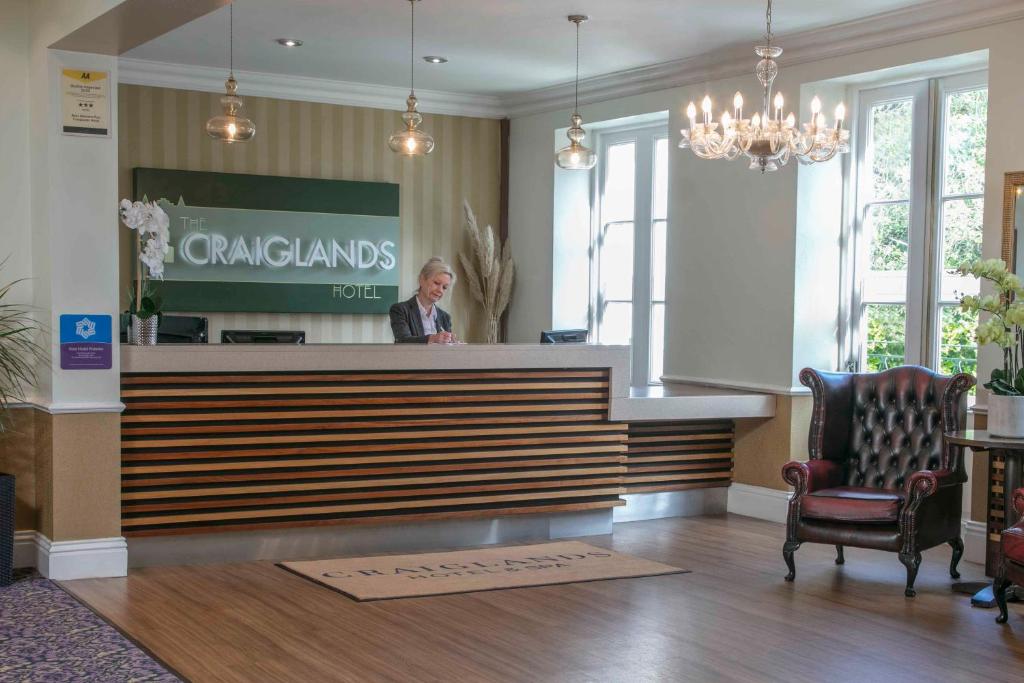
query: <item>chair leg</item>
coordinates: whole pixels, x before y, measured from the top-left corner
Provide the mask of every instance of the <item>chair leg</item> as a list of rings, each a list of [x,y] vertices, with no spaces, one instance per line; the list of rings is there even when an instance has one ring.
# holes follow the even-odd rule
[[[899,560],[906,566],[907,572],[907,579],[905,593],[905,597],[913,597],[917,594],[914,589],[914,585],[921,561],[921,552],[916,552],[912,553],[899,553]]]
[[[952,549],[952,555],[950,567],[950,576],[954,579],[959,579],[960,575],[958,571],[958,564],[962,557],[964,550],[964,544],[962,538],[958,537],[948,542]]]
[[[1008,617],[1006,595],[1007,588],[1011,585],[1011,581],[1003,576],[997,576],[994,581],[993,586],[993,592],[999,610],[999,614],[995,622],[1002,624],[1007,622]]]
[[[843,565],[845,562],[844,553],[844,549],[842,545],[836,545],[837,555],[835,562],[836,565]]]
[[[786,581],[791,582],[795,579],[795,573],[794,552],[800,547],[801,543],[797,541],[786,541],[783,548],[783,555],[788,568],[789,572],[785,577]]]

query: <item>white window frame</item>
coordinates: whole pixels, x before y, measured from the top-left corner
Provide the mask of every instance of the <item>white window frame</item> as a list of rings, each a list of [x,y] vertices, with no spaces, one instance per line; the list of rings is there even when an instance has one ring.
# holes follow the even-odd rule
[[[871,195],[871,163],[868,146],[868,129],[871,107],[889,101],[912,99],[911,183],[909,201],[909,243],[906,299],[890,303],[904,303],[906,307],[906,334],[904,363],[937,368],[939,364],[940,327],[939,306],[950,302],[941,300],[942,252],[941,222],[943,167],[945,96],[950,93],[989,86],[986,70],[969,73],[919,80],[901,84],[860,90],[857,94],[857,119],[854,145],[852,207],[852,276],[850,320],[841,348],[846,350],[845,369],[866,370],[866,350],[861,329],[865,305],[887,301],[865,301],[863,280],[870,257],[865,222],[868,208],[873,204],[886,203],[866,201]]]
[[[660,383],[660,378],[650,378],[650,340],[652,297],[653,216],[655,164],[655,144],[658,139],[669,139],[667,120],[652,124],[606,129],[598,132],[595,144],[599,160],[593,185],[593,211],[590,308],[589,320],[592,339],[599,339],[603,299],[600,290],[600,259],[601,239],[605,226],[602,215],[602,196],[607,171],[608,149],[614,145],[633,142],[635,146],[634,211],[633,221],[634,229],[632,308],[631,363],[632,386],[643,386]]]
[[[985,188],[979,193],[953,194],[947,195],[943,192],[945,161],[943,154],[945,149],[946,115],[946,97],[954,93],[988,87],[987,73],[982,71],[941,78],[936,82],[936,115],[937,135],[934,193],[931,199],[931,214],[934,218],[936,247],[933,251],[934,262],[932,266],[935,276],[932,281],[929,334],[932,342],[926,353],[926,360],[929,367],[938,368],[941,356],[941,317],[940,310],[942,306],[959,303],[958,298],[942,299],[942,248],[944,240],[942,229],[943,205],[947,199],[980,199],[984,202]]]

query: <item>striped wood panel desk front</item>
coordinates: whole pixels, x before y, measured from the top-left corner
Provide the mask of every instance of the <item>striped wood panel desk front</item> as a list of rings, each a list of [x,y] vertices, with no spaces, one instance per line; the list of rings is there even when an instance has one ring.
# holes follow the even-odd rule
[[[597,509],[621,505],[628,425],[608,422],[609,374],[607,369],[549,370],[127,374],[122,375],[122,528],[126,537],[391,520],[395,521]]]

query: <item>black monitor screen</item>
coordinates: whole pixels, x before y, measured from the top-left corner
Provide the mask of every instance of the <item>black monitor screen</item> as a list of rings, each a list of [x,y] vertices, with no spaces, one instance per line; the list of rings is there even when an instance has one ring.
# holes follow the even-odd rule
[[[588,334],[588,330],[584,329],[572,329],[568,330],[556,330],[542,331],[540,338],[540,343],[583,343],[587,342]]]
[[[260,330],[221,330],[221,343],[288,344],[305,344],[305,331]]]

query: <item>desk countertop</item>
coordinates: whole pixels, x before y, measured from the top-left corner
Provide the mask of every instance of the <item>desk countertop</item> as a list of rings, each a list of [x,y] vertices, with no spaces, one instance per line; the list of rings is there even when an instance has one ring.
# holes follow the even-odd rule
[[[121,372],[126,373],[153,372],[247,372],[303,371],[458,370],[565,368],[589,368],[606,367],[611,369],[610,418],[617,421],[766,418],[775,416],[775,395],[725,388],[679,383],[637,388],[629,386],[629,347],[582,344],[501,344],[496,345],[338,344],[276,345],[216,344],[203,345],[167,344],[154,346],[121,345]]]

